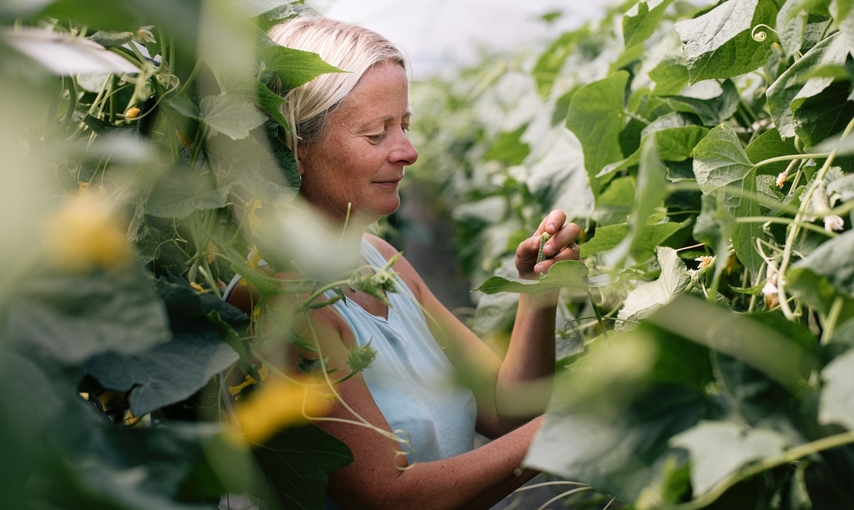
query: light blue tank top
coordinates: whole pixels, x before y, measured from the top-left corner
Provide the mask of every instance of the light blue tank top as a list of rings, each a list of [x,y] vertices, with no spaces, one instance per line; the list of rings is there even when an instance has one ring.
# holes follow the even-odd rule
[[[399,277],[395,277],[396,292],[386,294],[389,301],[388,319],[372,315],[352,300],[338,301],[333,305],[354,333],[358,345],[365,345],[370,341],[377,354],[376,359],[362,373],[367,386],[379,409],[393,430],[410,439],[410,445],[401,444],[402,451],[411,452],[406,456],[409,464],[443,459],[465,453],[473,449],[476,409],[475,401],[471,391],[453,384],[453,367],[428,329],[425,316],[409,287]],[[383,267],[387,262],[376,248],[363,238],[361,245],[362,256],[368,264],[377,268]],[[323,509],[330,510],[338,508],[327,498]]]

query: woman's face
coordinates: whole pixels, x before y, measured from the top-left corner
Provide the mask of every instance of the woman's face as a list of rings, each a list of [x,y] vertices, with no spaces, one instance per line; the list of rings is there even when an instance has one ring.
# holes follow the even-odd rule
[[[346,216],[348,204],[352,204],[352,212],[367,216],[373,221],[396,211],[400,204],[398,185],[404,174],[404,166],[413,164],[417,158],[417,152],[406,136],[411,116],[409,105],[407,76],[402,66],[392,61],[375,66],[364,74],[356,86],[339,107],[329,114],[326,129],[315,143],[301,147],[300,171],[302,175],[301,195],[311,203],[325,210],[335,218],[342,219]]]

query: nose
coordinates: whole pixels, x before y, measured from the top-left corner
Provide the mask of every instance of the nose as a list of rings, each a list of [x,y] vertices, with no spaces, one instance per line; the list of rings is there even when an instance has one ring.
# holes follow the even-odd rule
[[[405,166],[409,166],[415,163],[418,157],[418,153],[414,146],[409,139],[404,133],[401,133],[400,140],[397,147],[395,149],[390,155],[391,163],[401,164]]]

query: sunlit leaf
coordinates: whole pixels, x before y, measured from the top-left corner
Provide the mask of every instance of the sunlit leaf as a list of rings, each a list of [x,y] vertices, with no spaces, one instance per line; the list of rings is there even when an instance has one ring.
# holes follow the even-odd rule
[[[0,31],[0,37],[6,43],[35,60],[55,74],[69,76],[80,74],[103,74],[107,73],[126,74],[137,74],[140,70],[129,61],[90,40],[49,31],[32,29],[19,29],[14,31],[6,30]]]
[[[642,0],[629,9],[624,15],[622,23],[623,33],[626,48],[642,43],[652,35],[657,28],[662,15],[672,0],[652,0],[644,1]]]
[[[711,78],[727,78],[751,71],[761,66],[767,61],[771,51],[771,38],[762,42],[752,39],[751,29],[759,24],[772,25],[777,14],[777,8],[773,0],[734,0],[724,3],[697,18],[678,22],[675,27],[684,44],[684,50],[692,83]]]
[[[623,159],[619,144],[619,135],[624,126],[625,118],[624,107],[625,88],[629,73],[620,71],[607,78],[582,87],[573,95],[567,120],[567,127],[580,139],[584,153],[584,163],[589,176],[594,195],[598,195],[599,185],[595,177],[606,164]]]
[[[262,57],[267,68],[276,72],[285,90],[291,90],[304,84],[323,74],[346,72],[323,61],[318,54],[275,45],[262,49]]]
[[[582,295],[586,295],[587,286],[586,279],[589,270],[583,262],[570,260],[555,263],[549,270],[547,274],[539,280],[531,280],[516,278],[506,278],[498,276],[493,276],[489,278],[475,290],[488,294],[494,294],[500,292],[510,292],[527,294],[539,296],[558,289],[565,288]]]
[[[760,429],[743,430],[741,426],[731,422],[717,422],[703,421],[694,427],[671,438],[670,444],[687,449],[691,455],[691,482],[695,496],[704,494],[727,476],[749,462],[780,454],[788,442],[787,438],[772,430]]]
[[[662,274],[657,280],[645,283],[636,288],[629,293],[617,317],[618,321],[615,327],[617,331],[627,330],[637,326],[640,321],[648,317],[662,306],[668,303],[685,289],[689,281],[687,268],[674,249],[665,247],[659,247],[657,255]]]
[[[694,152],[693,166],[698,185],[705,195],[723,187],[730,186],[741,187],[744,179],[753,168],[752,163],[745,152],[737,135],[728,125],[724,124],[711,130],[707,136],[696,145]],[[737,207],[741,201],[741,197],[735,197],[726,204],[730,207]]]
[[[588,242],[581,245],[581,258],[586,257],[612,249],[619,245],[630,232],[629,224],[617,224],[598,228],[594,237]],[[685,227],[687,223],[661,223],[657,224],[644,225],[634,238],[633,249],[653,252],[655,248],[676,232]]]

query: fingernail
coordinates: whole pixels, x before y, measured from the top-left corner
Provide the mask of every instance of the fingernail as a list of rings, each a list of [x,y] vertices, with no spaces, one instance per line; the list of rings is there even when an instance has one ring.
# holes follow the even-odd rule
[[[546,255],[551,256],[554,254],[554,249],[553,245],[549,244],[546,244],[543,250]]]

